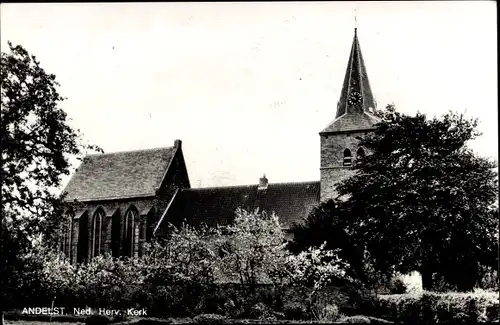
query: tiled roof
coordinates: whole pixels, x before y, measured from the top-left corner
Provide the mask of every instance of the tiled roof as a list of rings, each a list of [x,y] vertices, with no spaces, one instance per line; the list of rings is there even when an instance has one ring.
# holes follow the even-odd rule
[[[319,203],[320,195],[320,181],[314,182],[280,183],[271,184],[264,190],[259,190],[257,185],[186,189],[179,193],[172,211],[175,216],[169,216],[170,221],[184,219],[192,225],[198,225],[204,223],[208,225],[227,225],[234,220],[236,208],[240,207],[252,211],[256,208],[269,213],[275,212],[284,228],[289,228],[294,221],[299,221],[304,217]]]
[[[154,196],[156,191],[159,187],[163,178],[174,155],[176,147],[170,147],[92,155],[87,156],[70,180],[65,189],[67,193],[67,200],[91,201],[100,200],[150,196]]]
[[[372,109],[376,109],[376,103],[372,93],[360,47],[356,29],[355,30],[354,37],[349,58],[343,85],[339,101],[337,107],[336,119],[326,127],[321,133],[346,132],[360,130],[368,130],[373,129],[375,124],[379,122],[379,119],[370,113]],[[360,104],[349,103],[348,97],[355,93],[360,94],[362,99]]]
[[[346,132],[360,130],[367,130],[374,129],[376,124],[381,121],[378,118],[366,112],[361,113],[346,114],[336,119],[324,129],[321,133]]]

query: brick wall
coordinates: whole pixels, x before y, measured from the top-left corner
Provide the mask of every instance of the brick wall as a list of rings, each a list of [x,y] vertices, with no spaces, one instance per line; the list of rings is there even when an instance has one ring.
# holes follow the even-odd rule
[[[364,131],[357,132],[334,134],[321,134],[320,139],[321,156],[320,179],[321,185],[320,196],[320,200],[323,201],[336,197],[335,187],[338,182],[352,175],[356,171],[351,167],[347,167],[343,166],[344,158],[344,150],[348,148],[351,152],[352,162],[353,167],[355,165],[356,157],[356,153],[358,149],[359,138],[368,133]]]

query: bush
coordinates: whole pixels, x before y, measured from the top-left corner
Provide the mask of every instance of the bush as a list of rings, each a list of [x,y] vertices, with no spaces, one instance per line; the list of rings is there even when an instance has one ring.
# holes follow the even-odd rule
[[[187,227],[172,231],[165,246],[155,242],[146,247],[146,253],[140,258],[115,258],[107,254],[97,256],[87,263],[73,265],[60,253],[34,252],[28,259],[32,265],[25,291],[30,300],[29,305],[49,306],[53,303],[62,308],[82,307],[118,309],[135,308],[147,308],[149,317],[192,317],[196,315],[218,314],[237,318],[271,319],[284,318],[287,313],[294,318],[306,319],[306,312],[315,317],[322,313],[333,319],[331,305],[344,306],[342,302],[336,301],[336,294],[330,295],[335,299],[324,302],[322,291],[336,281],[351,282],[345,271],[347,266],[338,256],[336,252],[324,249],[324,245],[295,255],[286,250],[282,230],[276,216],[254,213],[245,213],[240,210],[238,222],[226,229],[195,229]],[[284,303],[295,301],[286,299],[286,293],[292,291],[307,308],[283,308]],[[341,296],[353,310],[360,307],[357,295],[346,294]],[[238,279],[238,284],[219,284],[221,274]],[[245,278],[240,276],[255,265],[259,266]],[[89,318],[88,322],[99,322],[103,320]],[[221,246],[224,251],[221,258]]]
[[[445,294],[431,293],[425,293],[421,295],[395,295],[383,296],[377,302],[377,317],[403,323],[410,322],[442,323],[453,322],[482,322],[486,321],[490,322],[499,320],[498,312],[499,304],[498,293],[492,292],[484,292],[480,293],[449,293]]]
[[[327,304],[322,310],[319,316],[319,320],[323,322],[334,322],[338,320],[341,316],[339,312],[339,308],[335,305]]]
[[[489,272],[485,272],[485,273],[478,285],[480,289],[499,291],[499,282],[498,271],[496,270],[490,270]]]
[[[402,279],[397,278],[393,280],[392,280],[390,284],[389,290],[391,294],[403,294],[407,292],[407,287],[405,283],[404,283]]]
[[[216,314],[202,314],[193,318],[193,323],[198,324],[220,324],[224,323],[227,319],[225,316]]]
[[[259,302],[250,308],[249,315],[248,313],[249,318],[253,319],[266,320],[275,320],[276,316],[271,308],[265,304],[261,302]]]
[[[303,303],[295,302],[289,302],[284,304],[283,311],[284,314],[286,319],[293,320],[304,320],[308,318],[307,308]]]

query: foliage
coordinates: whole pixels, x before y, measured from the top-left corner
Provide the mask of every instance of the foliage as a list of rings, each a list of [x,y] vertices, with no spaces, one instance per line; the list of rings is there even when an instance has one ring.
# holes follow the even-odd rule
[[[496,270],[488,269],[490,270],[486,270],[482,273],[484,274],[482,279],[481,280],[478,285],[479,288],[487,290],[500,291],[499,288],[499,284],[498,271]]]
[[[377,312],[379,317],[401,323],[412,322],[442,323],[459,322],[471,322],[498,321],[498,314],[499,306],[498,293],[490,292],[483,292],[481,293],[449,293],[443,294],[429,293],[425,293],[421,295],[408,295],[410,294],[399,295],[383,296],[378,302]]]
[[[326,240],[331,248],[339,248],[344,256],[352,254],[353,258],[347,259],[360,280],[366,283],[369,277],[361,274],[372,273],[376,276],[392,277],[397,271],[404,274],[417,269],[422,275],[424,288],[432,288],[432,273],[438,273],[461,291],[471,290],[482,277],[482,266],[498,267],[498,209],[495,205],[498,195],[496,162],[478,156],[466,146],[467,142],[478,136],[477,121],[451,112],[439,118],[435,117],[431,119],[420,113],[410,116],[398,113],[392,105],[378,114],[381,120],[375,131],[359,138],[360,144],[370,153],[354,175],[338,184],[337,191],[344,201],[322,203],[307,219],[303,225],[295,227],[295,241],[300,250]],[[370,271],[363,271],[363,262]]]
[[[315,304],[319,292],[333,281],[348,281],[352,280],[346,275],[347,264],[339,258],[337,251],[326,250],[324,244],[317,248],[311,248],[296,255],[290,253],[287,249],[283,231],[277,216],[273,214],[269,215],[263,212],[255,211],[251,213],[241,209],[237,209],[235,222],[225,229],[224,236],[221,240],[223,249],[220,268],[223,272],[224,276],[229,279],[237,277],[241,284],[248,285],[251,291],[247,294],[252,294],[257,283],[272,283],[275,290],[275,303],[278,310],[282,309],[282,301],[285,288],[292,286],[297,286],[307,290],[302,290],[310,307]]]
[[[202,314],[193,318],[193,323],[198,324],[222,324],[227,319],[225,316],[216,314]]]
[[[322,310],[318,318],[322,321],[325,322],[333,322],[338,321],[340,317],[342,317],[337,306],[335,305],[327,304]]]
[[[33,243],[43,238],[46,243],[55,244],[55,230],[60,219],[56,215],[65,208],[62,198],[57,195],[57,189],[61,181],[60,176],[70,174],[70,157],[81,156],[85,150],[101,150],[96,147],[82,143],[80,134],[69,126],[66,113],[61,109],[60,104],[64,99],[57,91],[58,84],[53,74],[46,73],[34,56],[29,54],[21,45],[14,46],[9,42],[9,53],[1,52],[1,105],[0,138],[2,150],[0,176],[2,180],[2,201],[0,214],[2,215],[2,230],[0,236],[2,265],[0,269],[1,284],[0,305],[2,309],[7,308],[24,297],[17,295],[22,292],[21,288],[26,280],[24,276],[33,265],[27,264],[27,255],[33,247]]]
[[[295,320],[304,320],[308,319],[307,307],[304,303],[291,301],[284,304],[283,311],[286,318],[286,319]]]
[[[332,250],[336,250],[340,258],[348,263],[347,275],[370,287],[380,286],[384,281],[388,283],[388,280],[374,268],[370,255],[365,249],[365,244],[363,238],[357,235],[355,225],[351,221],[350,212],[342,209],[342,202],[338,200],[329,200],[318,205],[302,222],[294,223],[291,229],[294,235],[293,239],[289,244],[289,249],[293,252],[298,253],[306,250],[310,247],[317,247],[326,242],[325,248]]]
[[[284,235],[280,225],[278,217],[274,214],[269,215],[265,212],[259,213],[258,210],[251,212],[241,209],[236,210],[236,217],[233,223],[225,228],[218,240],[220,245],[221,257],[221,265],[220,270],[227,279],[237,279],[241,283],[247,285],[252,291],[258,283],[279,283],[284,275],[281,271],[281,267],[286,257],[287,252],[285,248],[285,244]]]
[[[143,263],[146,265],[145,272],[146,281],[157,284],[164,283],[191,283],[210,284],[215,281],[215,275],[217,268],[218,249],[216,240],[212,240],[212,238],[218,238],[220,230],[216,228],[212,228],[204,227],[199,229],[191,227],[188,225],[184,225],[180,228],[172,227],[167,241],[155,242],[145,249],[149,250],[143,259]]]
[[[407,292],[407,287],[403,280],[397,278],[391,281],[391,285],[389,289],[391,294],[403,294]]]
[[[197,229],[184,224],[181,228],[172,227],[168,239],[161,242],[154,242],[147,248],[147,252],[141,261],[143,265],[145,291],[151,294],[146,300],[150,301],[159,316],[187,316],[204,312],[217,312],[216,307],[211,307],[211,301],[216,298],[215,282],[217,273],[220,266],[218,254],[218,245],[220,234],[220,229],[204,227]],[[168,314],[170,311],[178,310],[180,312]],[[196,296],[200,299],[192,299]]]
[[[288,252],[276,217],[239,210],[239,220],[228,228],[204,228],[196,229],[185,225],[178,229],[174,227],[164,243],[153,242],[141,258],[114,258],[107,254],[98,256],[84,264],[73,265],[61,254],[41,246],[27,257],[26,265],[31,265],[25,277],[30,280],[24,293],[31,298],[31,305],[50,305],[54,303],[62,307],[93,307],[119,309],[134,307],[147,308],[149,316],[164,317],[190,317],[201,314],[223,314],[229,317],[274,319],[283,318],[282,307],[278,302],[283,302],[285,292],[294,289],[293,297],[304,300],[307,314],[319,319],[323,306],[317,302],[328,286],[352,282],[344,270],[348,267],[337,255],[335,251],[326,250],[323,245],[295,255]],[[241,281],[233,284],[220,283],[221,279],[235,279]]]

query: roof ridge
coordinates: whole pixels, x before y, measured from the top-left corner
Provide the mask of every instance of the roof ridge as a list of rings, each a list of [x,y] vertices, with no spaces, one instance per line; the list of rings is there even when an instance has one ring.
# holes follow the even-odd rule
[[[209,189],[236,188],[241,187],[239,188],[250,187],[256,187],[258,186],[257,182],[256,184],[243,184],[239,185],[219,186],[202,187],[194,188],[187,188],[183,190],[204,190]],[[316,183],[320,183],[319,179],[316,181],[302,181],[288,182],[268,183],[268,186],[280,185],[297,184]]]
[[[127,150],[115,151],[111,152],[101,153],[88,154],[85,156],[101,156],[106,155],[121,154],[138,152],[142,152],[153,151],[163,149],[171,149],[176,147],[174,146],[168,146],[166,147],[159,147],[143,149]]]
[[[221,186],[214,186],[204,187],[190,188],[186,188],[182,190],[200,190],[213,189],[228,188],[247,187],[256,187],[259,185],[257,184],[245,184],[241,185],[237,185]]]

